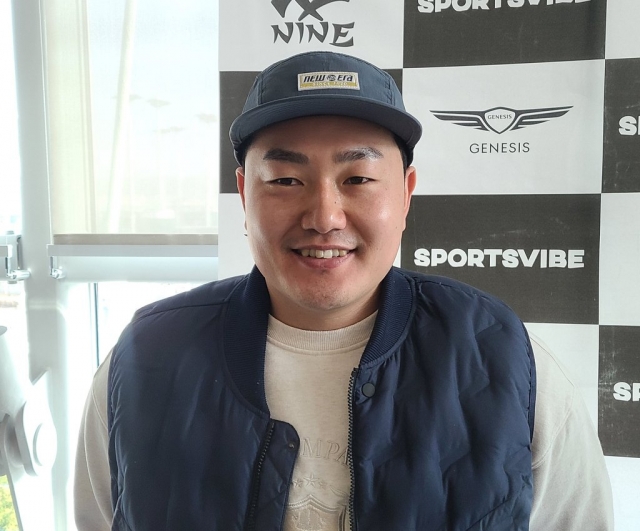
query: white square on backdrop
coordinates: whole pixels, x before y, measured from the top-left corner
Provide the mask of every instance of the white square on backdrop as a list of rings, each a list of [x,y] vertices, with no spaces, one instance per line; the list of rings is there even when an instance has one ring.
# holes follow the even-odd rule
[[[621,457],[604,456],[612,486],[613,496],[615,527],[616,531],[634,531],[638,529],[638,525],[640,513],[638,506],[638,479],[640,476],[640,459]]]
[[[600,317],[600,324],[613,325],[640,326],[640,193],[602,194],[601,211],[601,236],[599,281]]]
[[[244,222],[245,218],[240,195],[236,193],[220,193],[219,198],[219,234],[218,238],[219,260],[218,278],[222,279],[251,272],[254,263],[253,258],[250,251],[247,238],[244,234]]]
[[[607,4],[605,58],[610,59],[640,57],[640,38],[638,34],[639,30],[640,16],[640,2],[637,0],[609,0]]]
[[[406,108],[422,122],[424,133],[415,153],[415,165],[418,170],[417,194],[467,195],[478,194],[552,194],[599,193],[601,189],[604,83],[604,60],[484,66],[404,69],[403,89]]]
[[[533,339],[537,338],[542,342],[565,368],[570,379],[579,389],[582,397],[586,404],[591,419],[596,430],[598,425],[598,375],[599,353],[599,330],[597,325],[556,324],[540,323],[526,323],[526,327]]]
[[[292,0],[220,0],[220,53],[219,62],[221,71],[261,71],[270,64],[284,58],[307,51],[318,50],[338,52],[356,56],[371,62],[384,69],[402,68],[403,54],[404,0],[334,0],[325,3],[314,12],[307,13],[301,6],[308,3]]]

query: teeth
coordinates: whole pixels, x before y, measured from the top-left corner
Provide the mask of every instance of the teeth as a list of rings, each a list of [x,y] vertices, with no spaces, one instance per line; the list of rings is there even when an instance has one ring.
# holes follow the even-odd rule
[[[318,258],[326,259],[340,256],[341,257],[345,256],[349,251],[335,249],[323,250],[307,249],[303,249],[299,251],[303,257],[307,257]]]

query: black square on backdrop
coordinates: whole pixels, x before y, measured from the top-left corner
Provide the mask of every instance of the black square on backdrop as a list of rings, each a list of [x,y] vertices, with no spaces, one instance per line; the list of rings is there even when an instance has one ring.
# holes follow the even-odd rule
[[[547,0],[490,0],[483,2],[468,0],[405,0],[404,67],[454,66],[543,62],[594,59],[604,58],[606,0],[589,0],[577,3],[556,3],[548,4]],[[436,13],[435,4],[446,7]]]
[[[259,72],[220,72],[220,193],[237,193],[235,170],[238,166],[235,160],[231,143],[229,137],[229,130],[234,119],[241,113],[248,94],[258,73]]]
[[[414,196],[402,241],[401,263],[403,267],[420,272],[451,277],[470,284],[499,297],[512,307],[523,321],[543,323],[597,324],[599,316],[598,290],[599,270],[600,194],[574,195]],[[433,266],[435,248],[436,261],[444,261]],[[552,250],[554,267],[550,267]]]
[[[640,192],[640,58],[628,59],[607,60],[605,64],[605,96],[604,127],[603,173],[603,192]]]
[[[247,96],[259,72],[220,72],[220,193],[237,193],[235,170],[238,165],[234,158],[232,145],[229,139],[229,130],[233,121],[242,111]],[[388,69],[387,71],[395,81],[400,91],[402,91],[402,69]]]
[[[627,457],[640,457],[640,327],[620,326],[600,326],[600,333],[598,430],[601,443],[605,455]]]

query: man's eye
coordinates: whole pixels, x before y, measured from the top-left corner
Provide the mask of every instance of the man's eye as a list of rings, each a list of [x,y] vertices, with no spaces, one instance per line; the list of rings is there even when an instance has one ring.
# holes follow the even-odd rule
[[[345,182],[347,184],[363,184],[370,181],[370,179],[366,177],[358,176],[348,178]]]
[[[291,186],[299,184],[301,182],[294,178],[288,177],[284,177],[286,178],[280,178],[270,181],[274,184],[285,186]]]

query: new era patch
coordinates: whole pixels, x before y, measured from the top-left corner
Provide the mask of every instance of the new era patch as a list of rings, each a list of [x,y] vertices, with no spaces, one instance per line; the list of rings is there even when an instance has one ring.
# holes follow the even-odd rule
[[[311,72],[298,74],[298,91],[325,89],[333,88],[359,90],[360,86],[357,72]]]

